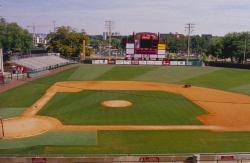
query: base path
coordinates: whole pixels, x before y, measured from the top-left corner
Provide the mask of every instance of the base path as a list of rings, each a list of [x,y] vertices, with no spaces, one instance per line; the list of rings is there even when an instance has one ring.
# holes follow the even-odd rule
[[[148,82],[136,81],[68,81],[66,82],[58,82],[51,86],[42,97],[38,100],[21,115],[21,117],[13,119],[8,119],[4,120],[4,125],[6,134],[6,138],[27,137],[53,130],[69,130],[67,131],[80,130],[202,130],[225,131],[250,131],[250,96],[241,94],[206,88],[196,87],[193,86],[188,88],[184,88],[183,85]],[[203,125],[177,125],[155,126],[137,126],[133,125],[129,126],[117,125],[103,125],[99,126],[93,125],[69,125],[69,126],[61,124],[59,120],[51,117],[44,117],[36,115],[38,111],[42,109],[45,104],[58,92],[79,92],[84,90],[136,90],[159,91],[171,92],[181,94],[207,111],[209,113],[198,117],[197,118],[205,124]],[[20,125],[26,126],[21,129]]]

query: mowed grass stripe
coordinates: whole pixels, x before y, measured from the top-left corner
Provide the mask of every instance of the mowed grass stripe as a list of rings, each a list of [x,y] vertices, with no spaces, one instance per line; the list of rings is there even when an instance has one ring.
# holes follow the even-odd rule
[[[177,66],[160,66],[156,68],[143,74],[134,78],[135,80],[150,81],[159,82],[163,82],[174,83],[201,75],[211,73],[218,70],[220,68],[208,67],[195,67]]]
[[[153,154],[190,153],[212,153],[219,152],[223,153],[228,152],[249,152],[250,148],[250,132],[221,132],[199,131],[98,131],[98,145],[94,146],[67,146],[62,147],[58,146],[54,146],[46,147],[45,153],[48,154],[111,154]]]
[[[249,85],[250,79],[250,71],[248,70],[232,69],[226,68],[224,69],[220,69],[216,71],[206,74],[201,75],[185,80],[181,81],[184,83],[189,83],[198,86],[214,88],[226,90],[231,91],[229,90],[233,90],[233,88],[235,88],[246,85]]]
[[[62,132],[49,132],[39,135],[33,137],[16,139],[10,139],[12,140],[4,139],[0,140],[0,149],[22,148],[24,148],[43,145],[43,146],[54,145],[96,145],[97,143],[97,139],[96,141],[97,136],[97,132],[95,131],[82,131],[66,132],[60,131]]]
[[[68,79],[69,80],[74,81],[89,80],[93,80],[97,78],[105,73],[114,67],[113,65],[83,65],[85,66],[81,66],[76,69],[71,75]]]
[[[114,67],[102,75],[95,79],[98,80],[121,80],[119,81],[126,80],[132,80],[137,77],[142,75],[148,72],[158,68],[159,67],[153,66],[116,66]]]
[[[7,91],[0,94],[0,109],[9,107],[11,108],[15,107],[16,108],[20,108],[27,107],[31,105],[42,96],[49,87],[56,82],[60,81],[64,81],[68,79],[68,77],[78,68],[73,68],[63,72],[50,76],[35,80],[20,86],[18,86],[12,89]]]
[[[201,108],[180,95],[166,92],[142,91],[83,91],[79,93],[59,93],[38,113],[39,115],[50,116],[57,118],[65,124],[84,125],[167,125],[190,124],[188,125],[197,124],[202,124],[196,117],[202,114],[206,114],[206,112]],[[133,103],[132,107],[124,108],[106,108],[101,106],[101,102],[106,100],[127,100]]]

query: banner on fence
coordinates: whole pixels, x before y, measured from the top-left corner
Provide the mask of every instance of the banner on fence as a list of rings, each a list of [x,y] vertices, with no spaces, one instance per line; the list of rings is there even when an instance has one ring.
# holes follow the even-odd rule
[[[147,61],[147,65],[155,65],[155,61]]]
[[[146,65],[147,63],[147,61],[139,61],[139,65]]]
[[[92,60],[92,64],[108,64],[108,60]]]
[[[151,58],[149,59],[154,59],[158,58],[158,56],[153,54],[152,53],[149,57]]]
[[[163,65],[163,61],[155,61],[155,65]]]
[[[138,65],[139,63],[139,61],[137,60],[132,60],[131,63],[133,65]]]
[[[170,65],[170,61],[168,60],[163,60],[163,65]]]
[[[170,61],[170,65],[173,66],[177,66],[178,65],[178,61]]]
[[[120,65],[124,64],[124,60],[116,60],[115,64],[119,64]]]
[[[186,62],[184,61],[178,61],[177,64],[178,62],[178,66],[185,66],[186,64]]]
[[[123,63],[125,65],[130,65],[131,64],[131,60],[124,60]]]

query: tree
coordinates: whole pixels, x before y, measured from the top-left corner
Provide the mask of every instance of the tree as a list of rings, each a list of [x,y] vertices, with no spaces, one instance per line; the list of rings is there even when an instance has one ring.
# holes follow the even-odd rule
[[[3,48],[4,53],[8,53],[19,52],[23,53],[28,51],[32,46],[32,35],[26,30],[20,27],[18,24],[14,23],[9,23],[3,18],[1,18],[0,21],[0,47]]]
[[[134,42],[134,38],[133,35],[128,35],[130,36],[123,36],[121,39],[121,44],[120,42],[121,46],[120,44],[121,49],[126,50],[126,43],[133,43]]]
[[[59,27],[56,32],[53,32],[48,35],[49,43],[48,50],[62,54],[63,56],[70,57],[78,57],[82,51],[83,46],[82,44],[84,39],[85,41],[85,47],[86,47],[85,51],[87,56],[90,55],[91,50],[87,47],[88,43],[88,36],[83,32],[77,32],[70,27],[62,26],[63,27]]]
[[[117,48],[115,49],[120,49],[121,47],[121,40],[117,38],[112,38],[111,41],[111,46]]]
[[[212,38],[211,42],[208,47],[208,54],[210,54],[218,59],[219,57],[222,58],[226,58],[223,55],[224,45],[223,38],[219,37],[216,37]]]
[[[240,63],[243,61],[244,57],[245,50],[247,55],[249,53],[248,49],[250,49],[250,44],[246,44],[246,48],[245,45],[245,41],[250,40],[250,33],[248,32],[243,32],[239,33],[233,32],[235,33],[229,33],[225,35],[223,40],[224,42],[224,49],[223,54],[225,57],[226,58],[231,58],[232,63],[235,60]]]

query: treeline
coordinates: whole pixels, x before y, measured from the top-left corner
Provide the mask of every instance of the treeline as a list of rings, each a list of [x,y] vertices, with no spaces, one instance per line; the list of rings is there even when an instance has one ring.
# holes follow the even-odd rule
[[[191,40],[190,44],[191,52],[194,54],[201,55],[205,54],[207,56],[212,56],[216,59],[230,59],[232,63],[233,62],[235,62],[242,63],[246,57],[247,58],[248,58],[250,51],[249,52],[250,46],[250,32],[236,32],[232,33],[229,33],[224,36],[220,37],[216,36],[211,38],[202,37],[198,35],[194,36],[191,36],[190,40]],[[165,42],[167,44],[168,50],[171,53],[187,53],[187,42],[188,38],[185,36],[176,37],[175,35],[171,35],[161,39],[161,42]]]
[[[66,57],[79,57],[79,56],[83,49],[83,40],[85,40],[85,51],[87,56],[91,54],[91,49],[87,47],[89,40],[89,39],[85,32],[78,32],[72,29],[71,27],[67,26],[64,26],[57,28],[57,30],[48,34],[48,40],[49,40],[47,49],[52,52],[60,53],[62,55]]]
[[[6,54],[19,53],[27,53],[28,51],[32,46],[32,35],[26,30],[21,27],[16,23],[10,23],[5,20],[5,19],[0,17],[0,48],[2,48],[4,53]]]

